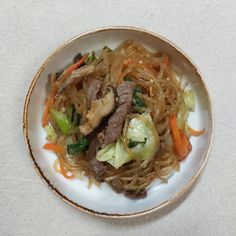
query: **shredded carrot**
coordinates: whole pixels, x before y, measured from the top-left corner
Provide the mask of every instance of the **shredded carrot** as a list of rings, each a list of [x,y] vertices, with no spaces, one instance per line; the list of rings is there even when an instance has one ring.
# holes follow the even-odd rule
[[[53,151],[59,153],[59,154],[63,154],[65,151],[64,147],[58,144],[46,143],[43,147],[44,149]],[[58,172],[60,172],[65,178],[70,179],[74,178],[74,175],[73,174],[69,175],[68,174],[69,171],[68,170],[63,164],[59,159],[60,171],[58,170],[56,165],[57,165],[58,162],[54,163],[54,169],[56,168]]]
[[[55,96],[57,92],[57,89],[55,85],[54,85],[51,90],[51,92],[48,99],[47,99],[44,110],[42,118],[42,125],[44,128],[46,124],[47,125],[49,121],[50,117],[49,114],[50,116],[50,110],[54,102]]]
[[[133,61],[129,58],[127,59],[125,59],[123,63],[124,68],[125,67],[128,67],[132,62]]]
[[[61,154],[65,152],[65,151],[64,147],[58,144],[47,143],[42,147],[46,150],[50,150],[55,152],[58,153],[60,153]]]
[[[71,175],[68,175],[68,171],[66,167],[63,165],[62,161],[59,161],[60,165],[60,169],[61,173],[65,178],[69,179],[73,179],[74,177],[74,176],[71,172]]]
[[[184,160],[187,156],[190,151],[191,151],[192,147],[188,139],[180,129],[178,128],[177,123],[176,115],[174,115],[170,117],[170,124],[172,133],[173,141],[174,139],[175,151],[177,152],[178,158],[179,161]]]
[[[169,64],[169,57],[166,55],[164,55],[163,58],[163,64],[166,66],[170,65]]]
[[[53,103],[53,100],[55,99],[49,98],[46,103],[45,106],[42,118],[42,126],[44,127],[48,124],[50,116],[49,115],[50,109]]]
[[[69,69],[68,67],[65,74],[65,76],[69,76],[72,72],[80,67],[84,62],[88,55],[89,54],[85,54],[79,61],[75,63],[70,66],[69,65]]]
[[[199,131],[194,129],[189,126],[188,125],[188,129],[191,135],[195,136],[199,136],[205,132],[205,129],[203,129]]]

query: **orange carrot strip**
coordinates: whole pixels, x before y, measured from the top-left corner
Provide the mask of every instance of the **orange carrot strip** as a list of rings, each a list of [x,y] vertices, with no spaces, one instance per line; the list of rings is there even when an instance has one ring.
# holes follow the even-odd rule
[[[199,131],[194,129],[189,126],[188,125],[188,129],[191,135],[195,136],[199,136],[205,132],[205,129],[203,129]]]
[[[179,128],[178,129],[176,115],[174,115],[170,117],[170,124],[172,133],[173,141],[174,139],[175,149],[176,151],[180,161],[186,158],[186,157],[190,151],[191,151],[192,147],[187,137],[183,134]]]
[[[85,54],[79,61],[75,63],[70,66],[69,67],[66,71],[65,76],[69,76],[72,72],[80,67],[84,62],[88,55],[89,54]]]
[[[43,127],[47,125],[49,121],[49,117],[50,119],[49,115],[50,109],[53,103],[53,99],[51,98],[49,98],[46,103],[43,114],[42,119],[42,125]]]
[[[42,147],[46,150],[50,150],[61,154],[65,152],[65,151],[64,147],[58,144],[47,143]]]
[[[163,58],[163,64],[166,66],[170,65],[169,64],[169,57],[166,55],[164,55]]]
[[[51,90],[51,92],[47,101],[46,102],[42,118],[42,125],[43,127],[48,124],[50,117],[49,118],[50,110],[54,102],[54,99],[57,92],[57,90],[56,86],[53,86]]]

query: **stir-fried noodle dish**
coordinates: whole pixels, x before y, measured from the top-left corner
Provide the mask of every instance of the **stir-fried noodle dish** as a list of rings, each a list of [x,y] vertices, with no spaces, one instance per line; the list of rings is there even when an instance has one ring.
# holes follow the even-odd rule
[[[128,40],[121,43],[117,48],[113,50],[106,46],[97,53],[93,52],[83,54],[77,53],[70,65],[58,72],[52,73],[48,76],[49,87],[42,118],[42,124],[47,134],[46,143],[43,148],[54,152],[57,157],[53,165],[54,171],[68,179],[80,178],[84,176],[89,178],[88,187],[105,182],[115,191],[133,199],[143,198],[147,196],[147,188],[155,180],[166,182],[171,173],[180,169],[180,162],[184,160],[191,151],[192,147],[189,139],[191,135],[197,136],[202,134],[205,130],[197,131],[190,127],[187,122],[189,112],[194,111],[194,93],[183,80],[171,63],[171,58],[163,52],[151,52],[138,42]]]

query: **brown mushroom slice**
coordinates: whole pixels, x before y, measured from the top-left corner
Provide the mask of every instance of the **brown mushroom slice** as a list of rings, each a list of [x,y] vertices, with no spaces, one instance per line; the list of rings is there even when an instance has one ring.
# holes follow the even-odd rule
[[[95,66],[93,65],[88,65],[84,66],[73,71],[71,74],[66,80],[64,84],[62,84],[59,90],[59,92],[63,92],[67,86],[74,82],[79,82],[82,78],[91,74],[95,71]]]
[[[94,72],[95,68],[95,66],[93,65],[86,65],[73,71],[70,77],[71,77],[71,79],[83,77],[88,75]]]
[[[86,116],[85,123],[79,126],[79,128],[80,132],[84,135],[88,135],[90,133],[99,125],[103,117],[107,116],[109,114],[114,110],[115,106],[115,95],[112,87],[108,87],[108,90],[106,94],[103,98],[95,100],[92,100],[91,107],[87,115]]]

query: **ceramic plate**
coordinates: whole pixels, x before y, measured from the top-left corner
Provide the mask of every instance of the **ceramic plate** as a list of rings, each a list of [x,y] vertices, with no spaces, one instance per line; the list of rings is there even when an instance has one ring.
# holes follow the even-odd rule
[[[99,216],[120,218],[138,216],[146,214],[159,209],[170,204],[183,195],[190,187],[199,175],[208,157],[212,141],[213,129],[213,120],[210,99],[205,85],[199,71],[187,55],[171,42],[156,34],[144,30],[131,27],[111,27],[97,30],[80,35],[65,43],[54,52],[40,67],[31,84],[25,101],[23,126],[25,138],[36,170],[52,191],[63,200],[73,206],[79,209]],[[103,183],[99,188],[95,185],[90,189],[87,188],[88,180],[85,178],[81,180],[67,180],[61,175],[54,172],[53,167],[53,163],[56,158],[54,154],[42,149],[45,142],[45,133],[41,125],[41,120],[46,94],[46,89],[47,77],[49,73],[58,71],[62,68],[69,64],[77,52],[85,53],[94,50],[99,50],[105,45],[114,48],[122,42],[128,39],[135,40],[143,44],[149,49],[153,51],[161,51],[170,55],[173,65],[181,72],[182,76],[194,90],[196,95],[196,107],[195,112],[191,113],[189,120],[190,125],[198,129],[205,128],[205,133],[199,137],[192,137],[191,142],[193,148],[187,159],[181,162],[181,166],[180,171],[173,174],[169,179],[167,184],[156,181],[149,187],[147,198],[139,200],[132,200],[120,194],[115,193],[107,184]]]

